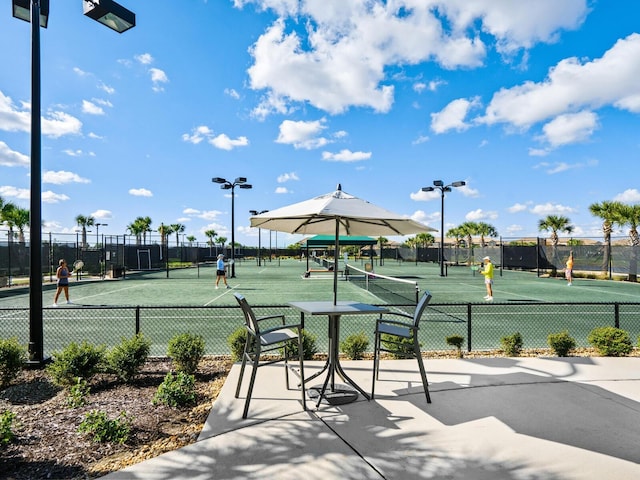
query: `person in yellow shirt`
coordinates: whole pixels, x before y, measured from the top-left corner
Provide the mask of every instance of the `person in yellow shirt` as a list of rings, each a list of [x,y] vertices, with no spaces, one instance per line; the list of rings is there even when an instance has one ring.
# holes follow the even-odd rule
[[[493,296],[492,289],[494,273],[494,267],[489,256],[483,258],[484,264],[485,262],[484,270],[480,272],[484,277],[487,294],[484,298],[487,301],[493,301]]]
[[[573,252],[570,252],[569,256],[566,262],[565,275],[565,277],[567,281],[567,285],[570,286],[572,285],[572,277],[574,262],[573,256]]]

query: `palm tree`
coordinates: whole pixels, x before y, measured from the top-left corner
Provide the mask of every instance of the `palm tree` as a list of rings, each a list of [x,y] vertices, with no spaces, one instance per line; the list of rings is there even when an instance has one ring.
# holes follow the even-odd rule
[[[185,225],[178,223],[174,224],[171,224],[170,226],[172,230],[176,235],[176,246],[179,246],[179,234],[184,232],[186,228]]]
[[[131,233],[131,234],[136,236],[136,243],[139,244],[141,243],[142,234],[144,230],[144,225],[138,220],[142,217],[137,217],[139,218],[135,220],[125,228]]]
[[[450,238],[455,238],[455,261],[458,265],[458,250],[462,241],[465,236],[465,232],[459,227],[455,227],[450,229],[446,232],[446,236]]]
[[[619,214],[619,210],[623,206],[621,202],[611,201],[602,201],[604,202],[591,204],[589,207],[591,214],[600,218],[603,220],[602,229],[604,236],[604,243],[605,247],[602,268],[602,272],[604,273],[608,272],[611,259],[611,234],[616,218]]]
[[[157,230],[161,237],[161,245],[164,247],[168,245],[168,235],[169,235],[174,232],[173,231],[169,225],[165,225],[161,223]]]
[[[432,234],[428,233],[420,233],[415,236],[415,239],[416,245],[425,248],[434,243],[435,239]]]
[[[227,241],[227,237],[225,237],[219,236],[215,238],[215,242],[219,244],[220,244],[222,250],[224,251],[224,247]],[[233,249],[233,246],[232,247]]]
[[[477,222],[476,225],[476,234],[480,234],[481,247],[484,248],[486,247],[485,237],[497,237],[498,235],[497,229],[493,226],[487,223],[483,222]]]
[[[478,233],[478,228],[476,222],[465,222],[459,226],[459,234],[465,237],[468,251],[468,255],[467,264],[470,265],[473,260],[473,240],[472,236]]]
[[[631,252],[629,270],[628,280],[632,282],[637,282],[638,247],[640,246],[640,236],[637,229],[640,224],[640,205],[631,205],[621,204],[616,215],[615,223],[623,227],[628,225],[630,227],[629,234],[631,245]]]
[[[217,234],[216,230],[210,229],[203,232],[208,239],[208,243],[210,248],[210,257],[211,255],[211,249],[214,244],[214,238]]]
[[[146,244],[146,234],[152,232],[151,226],[152,222],[152,221],[150,217],[146,216],[147,217],[138,217],[139,221],[140,221],[143,228],[142,232],[143,238],[143,243]]]
[[[8,241],[12,243],[14,235],[13,228],[15,225],[14,217],[15,211],[17,207],[11,202],[5,202],[0,196],[0,224],[2,223],[6,224],[9,229],[8,237]]]
[[[13,237],[12,227],[17,227],[18,231],[18,240],[21,245],[25,245],[25,227],[29,225],[30,217],[30,210],[15,206],[9,209],[5,216],[5,221],[9,227],[10,233],[10,237]]]
[[[189,242],[190,246],[196,241],[196,237],[192,235],[190,235],[186,237],[186,240]]]
[[[549,215],[545,218],[538,221],[538,227],[540,231],[551,231],[550,237],[552,245],[552,267],[554,275],[556,271],[556,263],[558,262],[557,253],[557,247],[559,242],[558,231],[564,232],[570,234],[574,228],[570,223],[570,219],[563,216]]]
[[[88,246],[87,241],[87,227],[93,226],[95,223],[94,217],[90,216],[85,216],[80,214],[75,217],[76,224],[82,228],[82,244],[85,248]]]

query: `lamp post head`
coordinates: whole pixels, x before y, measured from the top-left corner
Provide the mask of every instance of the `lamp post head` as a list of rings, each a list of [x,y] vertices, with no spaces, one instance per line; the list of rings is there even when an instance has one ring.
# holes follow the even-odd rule
[[[94,19],[111,29],[119,33],[123,33],[136,25],[135,14],[113,0],[83,0],[83,11],[84,15]]]
[[[421,191],[426,192],[431,192],[435,190],[434,187],[430,186],[429,187],[425,187],[421,188]]]
[[[256,210],[250,210],[249,213],[254,216],[257,215],[258,215],[258,211]]]
[[[433,183],[434,186],[438,187],[442,187],[444,184],[445,183],[441,180],[434,180]]]
[[[238,184],[242,184],[246,183],[247,179],[246,177],[237,177],[234,181],[234,183]]]
[[[465,181],[455,181],[457,182],[452,182],[451,186],[455,187],[459,187],[467,185]]]
[[[252,185],[250,184],[242,183],[237,185],[240,187],[238,188],[243,189],[251,189],[252,187]]]
[[[12,0],[12,7],[13,17],[29,22],[31,19],[30,6],[31,8],[31,0]],[[39,26],[47,29],[49,12],[49,0],[40,0],[40,15]]]
[[[231,189],[233,188],[231,184],[227,183],[225,183],[221,185],[221,189],[225,189],[226,190]]]
[[[223,178],[219,177],[214,177],[211,182],[220,184],[227,183],[227,180]]]

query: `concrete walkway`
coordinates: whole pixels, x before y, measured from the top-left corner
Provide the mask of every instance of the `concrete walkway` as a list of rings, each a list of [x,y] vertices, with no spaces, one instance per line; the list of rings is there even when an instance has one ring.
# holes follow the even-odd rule
[[[422,479],[631,479],[640,478],[640,358],[515,358],[426,360],[432,403],[427,405],[415,360],[384,360],[373,402],[360,397],[357,402],[336,406],[323,403],[317,411],[310,400],[307,412],[302,411],[299,391],[286,391],[282,365],[260,367],[247,421],[241,419],[246,385],[240,399],[233,398],[239,367],[234,366],[196,443],[103,477],[110,480],[121,479],[170,480],[183,479],[289,479],[301,480]],[[368,392],[371,387],[372,361],[347,361],[342,363],[349,375]],[[307,361],[304,372],[309,375],[323,364]]]

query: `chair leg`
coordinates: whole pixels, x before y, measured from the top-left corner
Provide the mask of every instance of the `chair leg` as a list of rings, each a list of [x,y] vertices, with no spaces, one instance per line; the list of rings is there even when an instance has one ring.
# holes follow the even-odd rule
[[[248,355],[245,348],[242,360],[240,374],[239,372],[239,377],[235,394],[235,398],[238,398],[239,396],[242,382],[246,363],[248,356]]]
[[[242,418],[245,419],[247,418],[249,406],[256,376],[259,365],[260,353],[259,347],[255,353],[249,386],[246,399]]]
[[[299,331],[298,342],[298,354],[299,358],[300,378],[300,382],[301,394],[302,398],[303,410],[305,411],[307,410],[306,405],[306,396],[305,383],[303,362],[303,358],[304,354],[302,336]]]
[[[414,337],[414,353],[416,356],[420,372],[424,390],[425,392],[427,403],[431,403],[431,400],[428,386],[428,382],[424,365],[420,350],[420,347],[417,341],[417,338]]]
[[[373,372],[372,384],[371,395],[372,401],[374,398],[375,387],[375,383],[378,378],[379,364],[379,350],[380,340],[379,335],[376,331],[374,342],[374,349]]]

